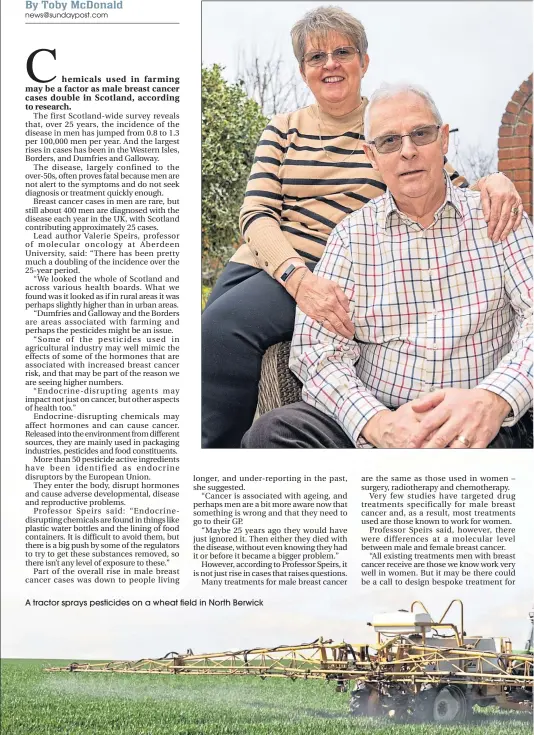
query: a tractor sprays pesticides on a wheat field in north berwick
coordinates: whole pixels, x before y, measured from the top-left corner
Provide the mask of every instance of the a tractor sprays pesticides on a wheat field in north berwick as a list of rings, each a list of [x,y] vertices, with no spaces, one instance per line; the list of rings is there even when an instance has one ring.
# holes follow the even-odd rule
[[[410,610],[375,615],[370,625],[376,633],[375,643],[338,643],[320,638],[310,643],[204,654],[170,652],[161,658],[101,663],[73,663],[66,667],[50,667],[46,671],[97,672],[106,673],[190,676],[198,675],[301,679],[326,679],[334,682],[336,691],[345,692],[351,689],[350,712],[356,716],[386,716],[401,722],[458,723],[467,720],[475,704],[484,707],[492,705],[506,710],[532,711],[534,613],[530,613],[531,629],[524,650],[514,650],[507,637],[484,637],[465,633],[463,603],[454,599],[440,618],[434,619],[420,600],[412,603]]]

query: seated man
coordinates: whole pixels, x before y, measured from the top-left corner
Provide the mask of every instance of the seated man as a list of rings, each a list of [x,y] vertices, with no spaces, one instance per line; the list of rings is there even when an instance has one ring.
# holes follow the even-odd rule
[[[532,226],[525,215],[518,229],[500,243],[491,243],[478,192],[454,187],[442,168],[450,134],[428,92],[412,85],[384,85],[372,97],[365,115],[366,154],[382,176],[389,190],[343,220],[333,231],[315,273],[337,282],[349,297],[356,338],[350,339],[334,334],[335,323],[319,323],[297,310],[290,366],[303,383],[303,401],[264,414],[243,438],[243,448],[292,448],[471,448],[532,446],[531,417],[527,412],[532,402],[531,375],[531,274]]]

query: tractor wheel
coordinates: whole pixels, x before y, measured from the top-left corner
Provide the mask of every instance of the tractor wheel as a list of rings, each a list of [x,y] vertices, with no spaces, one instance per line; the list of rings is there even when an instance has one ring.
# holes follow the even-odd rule
[[[367,716],[368,714],[370,692],[366,689],[359,689],[352,692],[349,708],[350,714],[354,716]]]
[[[354,716],[367,716],[372,717],[384,714],[381,704],[381,697],[377,691],[361,688],[362,689],[353,690],[349,706],[350,714]]]
[[[433,710],[434,704],[437,694],[437,690],[434,688],[430,688],[420,692],[415,696],[413,706],[413,718],[415,722],[430,722],[433,718]]]
[[[454,685],[450,685],[444,687],[437,692],[433,703],[432,712],[434,721],[440,723],[461,722],[466,719],[467,711],[467,701],[464,692],[460,687]]]

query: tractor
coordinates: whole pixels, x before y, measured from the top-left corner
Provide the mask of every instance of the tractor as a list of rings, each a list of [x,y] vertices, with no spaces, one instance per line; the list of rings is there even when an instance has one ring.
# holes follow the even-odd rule
[[[386,716],[401,722],[423,722],[452,723],[464,721],[470,714],[474,705],[532,711],[533,658],[533,632],[523,651],[513,651],[509,638],[491,638],[466,634],[464,630],[464,610],[462,600],[453,600],[440,618],[434,620],[422,602],[416,600],[408,610],[376,615],[369,624],[376,633],[375,644],[338,642],[319,638],[310,643],[202,654],[168,652],[163,658],[101,663],[72,663],[66,667],[49,667],[47,671],[95,672],[108,673],[232,676],[255,676],[263,678],[319,679],[335,681],[337,691],[346,692],[351,688],[349,711],[353,716]],[[459,620],[452,622],[446,620],[452,608],[458,610]],[[534,613],[530,613],[531,626],[534,630]]]

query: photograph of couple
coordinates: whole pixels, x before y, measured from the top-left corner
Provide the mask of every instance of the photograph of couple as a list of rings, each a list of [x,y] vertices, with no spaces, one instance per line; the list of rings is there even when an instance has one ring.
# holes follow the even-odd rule
[[[509,120],[503,151],[530,145],[520,176],[507,168],[510,158],[501,155],[493,170],[470,181],[446,159],[451,147],[450,128],[434,101],[432,88],[421,86],[417,80],[383,81],[365,98],[361,87],[372,61],[364,24],[343,7],[317,6],[301,13],[289,32],[299,75],[308,90],[310,104],[272,116],[259,137],[239,214],[240,242],[213,285],[202,316],[202,446],[208,448],[522,448],[532,447],[531,271],[532,233],[528,179],[532,140],[532,78],[526,79],[510,104],[502,103],[503,120]],[[391,79],[395,80],[395,63],[391,63]]]

